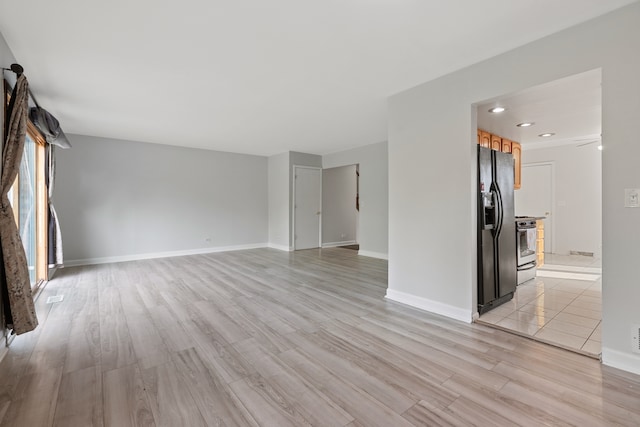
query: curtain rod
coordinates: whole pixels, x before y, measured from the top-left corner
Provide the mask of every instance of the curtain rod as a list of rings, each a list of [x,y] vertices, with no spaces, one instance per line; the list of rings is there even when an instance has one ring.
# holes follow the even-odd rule
[[[21,65],[17,63],[12,63],[9,68],[2,67],[2,70],[11,71],[15,73],[17,77],[18,77],[24,73],[24,69]],[[33,101],[36,106],[40,106],[39,105],[30,88],[28,91],[30,97]]]
[[[55,135],[51,141],[47,140],[50,145],[56,145],[64,149],[71,148],[71,145],[66,136],[60,127],[57,119],[45,110],[41,108],[32,92],[28,89],[29,96],[38,109],[38,114],[45,114],[49,117],[41,116],[41,125],[46,127],[50,126],[44,122],[49,122],[51,118],[56,124],[57,130],[55,131]],[[24,73],[24,69],[20,64],[14,63],[8,68],[2,67],[2,70],[12,71],[19,77]],[[42,133],[51,133],[51,128],[45,130],[37,126]]]
[[[40,117],[38,119],[32,118],[30,112],[30,118],[35,122],[37,127],[50,145],[56,145],[61,148],[71,148],[71,144],[60,127],[58,120],[45,109],[40,107],[40,105],[31,91],[31,89],[28,89],[30,98],[32,99],[37,108],[36,115]],[[12,71],[19,77],[24,73],[24,68],[19,64],[13,64],[8,68],[2,67],[3,70]],[[54,122],[55,126],[51,127]],[[37,124],[39,121],[40,125]]]
[[[10,68],[1,68],[4,70],[12,71],[18,75],[19,76],[24,73],[24,69],[20,64],[14,63],[15,64],[11,64]]]

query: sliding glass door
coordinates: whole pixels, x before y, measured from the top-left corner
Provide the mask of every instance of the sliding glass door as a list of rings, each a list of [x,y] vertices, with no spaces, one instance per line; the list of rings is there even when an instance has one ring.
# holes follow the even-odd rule
[[[33,125],[29,123],[22,159],[18,176],[10,191],[9,196],[25,251],[32,286],[35,290],[42,281],[47,280],[46,219],[46,197],[44,177],[45,161],[44,140]]]

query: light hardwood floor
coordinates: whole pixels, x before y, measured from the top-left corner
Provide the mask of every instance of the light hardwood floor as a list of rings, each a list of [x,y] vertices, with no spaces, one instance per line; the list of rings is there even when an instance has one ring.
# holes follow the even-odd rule
[[[16,338],[0,367],[0,421],[2,426],[251,426],[400,426],[463,425],[504,426],[577,425],[581,426],[640,425],[640,377],[603,366],[596,360],[481,325],[461,323],[385,300],[387,262],[358,256],[356,251],[337,248],[289,253],[265,249],[62,269],[36,302],[41,323],[36,331]],[[64,295],[62,303],[46,304],[47,296]]]

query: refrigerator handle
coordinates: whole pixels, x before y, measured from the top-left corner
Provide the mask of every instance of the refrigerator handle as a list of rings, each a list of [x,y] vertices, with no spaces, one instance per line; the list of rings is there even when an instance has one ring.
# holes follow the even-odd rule
[[[503,203],[501,193],[498,187],[494,184],[492,184],[494,194],[495,194],[496,205],[495,214],[496,218],[495,222],[496,224],[496,228],[495,235],[498,236],[500,235],[503,223]]]

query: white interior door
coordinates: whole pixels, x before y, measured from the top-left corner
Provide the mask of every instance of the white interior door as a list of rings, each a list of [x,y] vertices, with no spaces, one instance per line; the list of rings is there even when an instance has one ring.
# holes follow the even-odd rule
[[[526,216],[545,217],[544,253],[552,253],[553,249],[553,201],[554,197],[553,190],[553,163],[540,163],[538,164],[522,164],[522,184],[521,189],[515,191],[515,211],[517,216]]]
[[[295,250],[315,248],[320,247],[321,231],[321,208],[322,186],[322,170],[318,168],[313,168],[294,166],[294,246]]]

